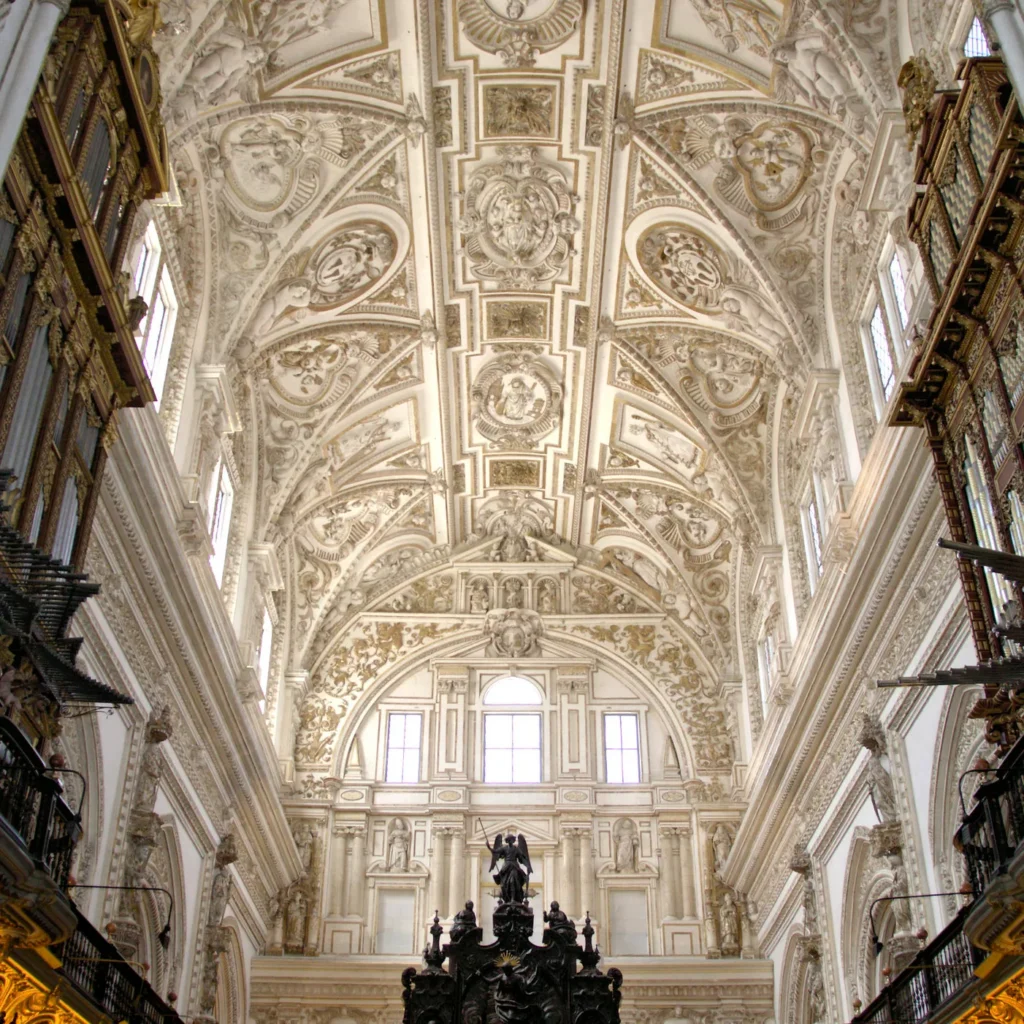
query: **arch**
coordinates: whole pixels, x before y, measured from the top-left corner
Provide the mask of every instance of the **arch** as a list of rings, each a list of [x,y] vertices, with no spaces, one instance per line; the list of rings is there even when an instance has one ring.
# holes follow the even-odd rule
[[[491,682],[486,688],[482,696],[482,703],[486,705],[510,705],[539,706],[544,703],[544,696],[537,684],[525,677],[517,675],[509,675]]]

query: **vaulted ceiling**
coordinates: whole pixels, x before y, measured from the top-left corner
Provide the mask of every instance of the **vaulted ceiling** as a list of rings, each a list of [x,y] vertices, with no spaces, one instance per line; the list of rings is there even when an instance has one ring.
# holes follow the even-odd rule
[[[864,198],[872,147],[898,107],[895,15],[884,0],[819,6],[810,0],[261,0],[163,0],[159,43],[169,144],[184,205],[159,212],[187,295],[181,328],[198,365],[225,367],[241,428],[227,435],[240,485],[235,515],[246,540],[274,551],[285,587],[276,593],[281,668],[312,673],[298,709],[300,766],[326,771],[338,722],[365,683],[407,650],[432,645],[515,657],[602,647],[664,685],[693,735],[701,769],[727,770],[735,753],[726,699],[751,672],[754,569],[759,551],[797,559],[791,480],[800,451],[793,427],[810,372],[837,364],[886,215]],[[186,378],[172,366],[169,410]],[[885,152],[903,172],[899,143]]]

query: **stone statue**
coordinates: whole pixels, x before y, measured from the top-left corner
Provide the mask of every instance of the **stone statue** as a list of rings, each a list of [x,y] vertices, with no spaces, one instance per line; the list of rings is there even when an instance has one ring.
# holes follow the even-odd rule
[[[469,595],[470,607],[470,611],[477,614],[486,613],[490,608],[490,602],[489,589],[487,583],[482,580],[475,580],[471,586]]]
[[[615,852],[614,856],[616,872],[636,873],[638,869],[639,838],[636,833],[636,825],[629,819],[620,819],[615,828]]]
[[[902,106],[904,114],[908,150],[912,150],[918,138],[933,100],[937,87],[937,78],[924,50],[921,50],[918,56],[909,58],[901,68],[896,82],[902,93]]]
[[[493,872],[499,860],[503,863],[493,878],[500,888],[502,901],[506,903],[522,903],[525,898],[529,876],[533,870],[530,861],[527,843],[523,835],[507,834],[503,843],[501,833],[497,833],[493,847],[484,841],[492,856],[488,872]]]
[[[735,900],[730,890],[724,890],[722,894],[719,911],[720,923],[720,947],[723,952],[737,952],[739,948],[737,922],[737,910]]]
[[[891,823],[899,820],[897,800],[892,779],[884,764],[882,759],[886,752],[885,737],[881,722],[866,713],[861,719],[860,742],[869,752],[870,756],[867,766],[867,782],[876,813],[882,823]]]
[[[306,898],[300,887],[296,886],[290,895],[287,907],[286,945],[291,949],[300,948],[303,944],[303,935],[307,903]]]
[[[408,825],[400,818],[396,818],[391,822],[388,843],[387,868],[389,872],[403,873],[409,871],[409,849],[410,841]]]
[[[545,580],[539,585],[537,600],[537,609],[540,614],[555,614],[557,611],[557,597],[556,584],[550,580]]]
[[[510,578],[504,582],[504,607],[511,609],[522,609],[524,605],[523,582],[516,578]]]
[[[313,848],[316,836],[312,828],[304,825],[299,827],[299,829],[293,834],[293,838],[297,847],[302,865],[303,872],[308,872],[310,868],[312,860]]]
[[[791,870],[801,875],[803,882],[803,922],[806,934],[813,935],[819,935],[819,925],[815,894],[811,874],[811,859],[806,847],[800,843],[794,845],[794,851],[790,864]]]
[[[477,923],[473,901],[466,901],[464,909],[457,912],[454,917],[453,923],[449,931],[449,935],[452,942],[457,942],[470,932],[477,928]]]
[[[712,833],[712,843],[714,854],[714,864],[716,872],[721,873],[730,854],[731,850],[732,838],[727,828],[722,824],[717,824]]]
[[[543,920],[548,926],[548,931],[569,943],[575,943],[577,936],[574,924],[561,909],[557,901],[551,901],[550,910],[543,913]]]
[[[208,916],[209,925],[216,927],[221,925],[232,888],[232,877],[226,868],[220,868],[215,871],[212,886],[211,899]]]

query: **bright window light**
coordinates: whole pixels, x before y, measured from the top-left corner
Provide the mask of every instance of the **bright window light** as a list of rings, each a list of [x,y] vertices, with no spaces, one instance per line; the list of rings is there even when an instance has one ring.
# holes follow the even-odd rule
[[[542,693],[532,681],[521,677],[509,676],[498,680],[489,686],[484,695],[483,700],[484,705],[540,705],[543,701]]]
[[[638,784],[640,780],[639,726],[637,714],[606,714],[604,718],[605,736],[606,780],[612,784]]]
[[[422,718],[422,714],[390,713],[388,717],[387,747],[385,773],[385,781],[391,783],[415,783],[419,781],[419,770]]]
[[[871,339],[874,351],[879,380],[884,397],[887,402],[890,397],[895,384],[895,378],[893,364],[888,341],[888,337],[881,308],[876,304],[871,318],[869,327]]]
[[[894,253],[889,265],[889,276],[901,327],[905,329],[907,325],[909,317],[906,299],[906,283],[902,267],[898,255]]]
[[[541,718],[539,714],[512,714],[489,713],[484,716],[484,782],[489,783],[539,783],[541,779],[541,755],[540,740]]]
[[[963,47],[964,56],[968,58],[991,57],[991,47],[979,17],[975,17],[972,22]]]

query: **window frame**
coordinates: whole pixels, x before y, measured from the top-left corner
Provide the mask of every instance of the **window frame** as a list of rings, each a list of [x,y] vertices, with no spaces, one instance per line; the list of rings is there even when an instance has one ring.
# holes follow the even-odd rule
[[[806,560],[807,562],[812,594],[816,591],[818,583],[824,574],[824,554],[826,537],[817,489],[813,480],[808,485],[804,500],[801,504],[801,520],[803,528]]]
[[[644,781],[642,746],[642,719],[638,710],[605,710],[600,713],[601,721],[600,739],[602,751],[603,781],[607,785],[622,786],[643,785]],[[621,754],[631,749],[626,747],[610,748],[608,742],[608,725],[610,719],[632,718],[635,722],[636,740],[635,754],[636,758],[636,782],[624,779],[613,781],[610,777],[609,751],[616,748]]]
[[[139,245],[134,250],[131,268],[132,288],[147,303],[147,311],[135,333],[138,349],[156,397],[154,407],[159,411],[180,308],[172,274],[155,223],[151,220],[142,235]],[[156,338],[152,338],[155,304],[158,297],[166,311]]]
[[[862,323],[862,332],[866,358],[876,410],[876,419],[881,420],[896,390],[899,379],[899,362],[896,357],[892,331],[887,314],[883,295],[874,292]],[[879,360],[879,352],[874,331],[876,315],[881,326],[889,359],[892,377],[887,395]]]
[[[543,706],[533,705],[512,706],[507,704],[502,711],[494,708],[481,713],[481,780],[484,785],[541,785],[545,783],[544,746],[544,713]],[[510,766],[510,778],[488,778],[488,722],[500,718],[511,718],[511,747],[491,747],[492,750],[507,750],[511,753]],[[537,778],[516,780],[516,750],[530,751],[537,750]],[[517,719],[528,719],[537,720],[537,747],[516,747],[515,723]],[[518,709],[525,707],[532,708],[527,711]]]
[[[424,712],[394,708],[384,710],[383,780],[386,785],[417,785],[423,782],[423,767],[425,716]],[[392,722],[400,717],[404,719],[415,718],[419,720],[419,729],[418,742],[415,748],[404,745],[393,749],[402,751],[403,775],[406,764],[406,755],[411,750],[415,750],[415,757],[413,762],[415,769],[415,779],[406,779],[394,780],[389,778],[390,756],[392,750],[391,739]],[[403,740],[404,736],[405,725],[403,726]]]
[[[212,549],[209,561],[218,589],[223,586],[223,577],[228,552],[234,508],[233,507],[236,486],[228,461],[219,453],[207,492],[206,521]],[[224,516],[222,497],[226,494],[229,499],[227,503],[227,512]],[[223,486],[226,480],[227,490]]]
[[[972,13],[974,8],[970,8],[972,16],[967,23],[966,30],[961,32],[961,40],[958,47],[961,59],[968,59],[989,57],[993,55],[991,40],[984,24],[977,14]],[[976,26],[979,31],[987,52],[971,54],[967,52],[968,45],[974,36]]]

